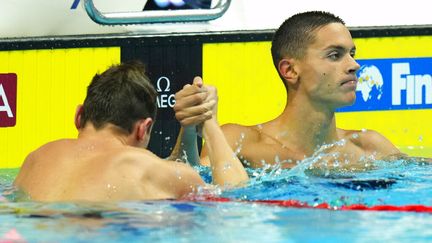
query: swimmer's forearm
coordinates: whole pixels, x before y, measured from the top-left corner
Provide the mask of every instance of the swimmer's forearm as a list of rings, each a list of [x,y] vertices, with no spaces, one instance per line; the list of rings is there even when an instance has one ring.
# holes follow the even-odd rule
[[[188,163],[193,166],[199,165],[200,161],[197,144],[197,137],[196,126],[189,126],[185,127],[181,127],[176,143],[170,156],[166,159],[176,161],[182,161]]]
[[[204,122],[203,133],[206,143],[211,164],[212,173],[213,179],[213,183],[217,185],[228,186],[239,186],[243,183],[247,182],[249,178],[243,166],[231,148],[226,140],[224,135],[217,122],[215,118],[214,118]]]

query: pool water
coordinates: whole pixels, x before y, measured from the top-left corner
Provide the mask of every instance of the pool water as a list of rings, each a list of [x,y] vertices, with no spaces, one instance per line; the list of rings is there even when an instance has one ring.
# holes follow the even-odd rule
[[[377,211],[337,210],[342,207],[357,204],[363,204],[368,206],[385,205],[396,205],[400,206],[417,204],[432,206],[432,166],[419,163],[407,163],[403,160],[391,163],[377,162],[375,169],[357,173],[339,172],[324,173],[324,176],[311,176],[302,169],[284,170],[276,167],[263,170],[249,170],[252,179],[249,185],[243,188],[223,192],[220,197],[232,199],[229,201],[197,201],[190,200],[174,201],[170,200],[95,204],[16,202],[4,199],[0,204],[0,243],[12,238],[19,242],[200,242],[382,242],[432,242],[432,213]],[[288,200],[297,200],[313,206],[322,203],[328,203],[332,209],[283,207],[255,202],[253,200]],[[8,193],[13,180],[18,170],[0,170],[0,189],[4,197],[13,200],[13,194]],[[210,180],[209,170],[202,168],[197,168],[205,179]],[[205,195],[195,195],[195,199],[205,198]]]

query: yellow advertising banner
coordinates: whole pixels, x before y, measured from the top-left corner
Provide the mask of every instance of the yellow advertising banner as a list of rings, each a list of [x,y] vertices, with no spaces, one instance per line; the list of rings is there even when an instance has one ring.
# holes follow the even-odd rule
[[[0,113],[4,113],[7,118],[13,121],[0,126],[0,168],[13,168],[20,167],[27,154],[43,144],[55,139],[76,137],[77,133],[73,123],[76,106],[83,102],[87,87],[95,73],[103,71],[109,66],[120,61],[120,47],[105,47],[103,48],[82,48],[60,49],[0,51]],[[11,88],[11,84],[15,85],[16,89]],[[1,85],[3,81],[7,85]]]

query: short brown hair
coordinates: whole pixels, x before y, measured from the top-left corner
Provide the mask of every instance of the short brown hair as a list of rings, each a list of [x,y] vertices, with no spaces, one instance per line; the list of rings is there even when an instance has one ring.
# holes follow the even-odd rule
[[[133,124],[140,119],[147,118],[155,119],[157,110],[157,105],[156,101],[157,93],[146,74],[145,73],[145,65],[138,61],[131,61],[112,66],[101,74],[96,74],[88,87],[80,122],[84,128],[87,121],[91,121],[97,130],[109,123],[116,125],[131,134],[133,128]]]
[[[297,14],[292,16],[283,22],[274,35],[272,43],[271,51],[274,65],[277,69],[280,61],[287,56],[299,59],[303,57],[307,48],[314,40],[315,36],[313,32],[317,29],[331,23],[340,23],[345,25],[344,21],[340,18],[330,13],[321,11],[311,11]]]

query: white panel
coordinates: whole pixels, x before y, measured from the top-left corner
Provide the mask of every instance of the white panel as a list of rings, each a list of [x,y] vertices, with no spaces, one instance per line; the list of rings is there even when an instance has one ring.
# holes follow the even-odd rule
[[[309,0],[233,0],[229,9],[220,19],[202,23],[154,24],[127,26],[101,26],[91,21],[82,6],[82,0],[77,9],[70,9],[75,0],[0,0],[0,38],[21,37],[42,37],[62,35],[76,35],[110,33],[162,34],[229,31],[244,30],[257,30],[276,29],[287,18],[296,13],[308,10],[323,10],[332,12],[343,18],[349,27],[372,26],[413,25],[431,25],[429,1],[419,0],[412,0],[408,2],[367,0],[351,3],[344,0],[329,0],[325,1]],[[103,12],[140,11],[145,4],[146,0],[94,0],[95,6]]]

